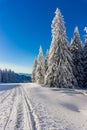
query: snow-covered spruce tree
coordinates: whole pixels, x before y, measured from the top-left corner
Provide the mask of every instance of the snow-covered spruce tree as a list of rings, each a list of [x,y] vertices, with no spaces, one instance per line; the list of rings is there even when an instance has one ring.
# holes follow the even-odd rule
[[[83,49],[84,59],[84,87],[87,88],[87,34],[85,36],[85,44]],[[87,32],[85,29],[86,33],[87,33]]]
[[[40,45],[39,54],[37,60],[36,74],[36,82],[39,84],[43,84],[44,82],[44,74],[43,70],[44,58],[42,48]]]
[[[80,37],[79,30],[78,32],[78,27],[75,27],[73,39],[72,39],[70,48],[73,58],[72,56],[74,66],[73,71],[74,74],[77,80],[78,84],[79,87],[83,87],[83,52],[82,48],[83,50],[82,43]]]
[[[49,51],[47,49],[46,56],[43,67],[44,75],[44,81],[45,83],[45,79],[48,68],[48,61],[49,55]]]
[[[37,59],[35,59],[33,68],[32,75],[32,82],[36,82],[36,71],[37,63]]]
[[[67,39],[66,34],[66,30],[64,24],[64,20],[59,9],[56,9],[55,16],[52,22],[52,26],[51,24],[52,30],[52,41],[49,52],[48,71],[47,69],[46,81],[45,84],[49,85],[51,87],[58,87],[73,88],[77,86],[77,81],[73,74],[72,65],[73,67],[72,55],[70,51],[70,49]]]
[[[46,56],[44,63],[44,70],[45,74],[46,74],[48,67],[48,63],[49,51],[47,49]]]

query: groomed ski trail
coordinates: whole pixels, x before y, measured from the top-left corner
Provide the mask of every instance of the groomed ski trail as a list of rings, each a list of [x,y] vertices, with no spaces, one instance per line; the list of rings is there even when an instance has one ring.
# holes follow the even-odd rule
[[[30,104],[30,102],[28,98],[28,96],[25,89],[24,90],[23,86],[19,85],[14,88],[10,90],[6,90],[5,92],[1,93],[0,97],[1,97],[0,103],[2,104],[2,113],[4,116],[3,115],[3,120],[0,121],[0,130],[39,130],[39,129],[36,124],[36,117],[34,113],[33,115],[33,110]],[[8,110],[6,110],[5,104],[7,103]],[[4,115],[6,112],[6,116]]]

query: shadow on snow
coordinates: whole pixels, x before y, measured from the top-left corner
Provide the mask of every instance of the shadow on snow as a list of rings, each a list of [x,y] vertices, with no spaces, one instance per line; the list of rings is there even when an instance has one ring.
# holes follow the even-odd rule
[[[16,87],[19,87],[21,85],[19,84],[14,83],[8,84],[9,83],[5,84],[0,84],[0,91],[8,90],[12,89]]]

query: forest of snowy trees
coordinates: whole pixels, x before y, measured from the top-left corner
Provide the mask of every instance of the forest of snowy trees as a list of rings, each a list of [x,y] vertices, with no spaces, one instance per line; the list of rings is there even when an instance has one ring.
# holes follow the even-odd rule
[[[5,83],[15,82],[15,75],[14,71],[9,70],[5,69],[6,70],[0,70],[0,82]]]
[[[11,70],[3,69],[5,70],[0,70],[0,83],[20,83],[27,82],[31,82],[31,77],[26,75],[20,74],[18,74]]]
[[[51,87],[68,88],[83,88],[83,87],[87,88],[87,35],[86,33],[85,36],[85,41],[83,45],[82,41],[81,41],[79,32],[78,27],[75,27],[73,37],[70,44],[69,43],[67,39],[66,33],[66,29],[64,23],[64,19],[59,9],[56,9],[55,16],[53,19],[51,27],[52,29],[52,40],[51,45],[49,51],[47,50],[46,58],[44,58],[43,53],[41,45],[40,48],[38,56],[35,60],[33,68],[32,77],[32,82],[35,82],[40,84],[44,84]],[[87,34],[87,30],[87,29],[85,26],[85,30]]]

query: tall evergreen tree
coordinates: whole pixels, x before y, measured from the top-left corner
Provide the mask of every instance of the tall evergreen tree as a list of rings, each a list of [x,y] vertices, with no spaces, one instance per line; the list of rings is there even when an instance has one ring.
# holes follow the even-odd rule
[[[49,55],[49,51],[47,50],[46,54],[46,58],[45,59],[43,68],[44,72],[44,84],[46,82],[45,79],[46,81],[46,76],[48,68],[48,61]]]
[[[44,63],[44,70],[45,74],[46,74],[48,67],[48,61],[49,55],[49,51],[47,49],[46,56]]]
[[[87,34],[85,35],[85,45],[84,45],[83,52],[85,52],[83,53],[84,54],[84,87],[86,87],[87,88]],[[85,30],[86,31],[86,30]],[[87,32],[86,33],[87,33]]]
[[[44,58],[42,48],[40,45],[39,53],[37,61],[36,74],[36,82],[40,84],[43,84],[44,82],[44,75],[43,68]]]
[[[52,30],[52,42],[50,48],[49,54],[48,69],[46,77],[46,84],[50,85],[52,87],[67,87],[65,88],[69,87],[72,88],[76,86],[77,86],[77,82],[73,74],[72,65],[73,67],[72,56],[72,55],[70,51],[70,47],[69,47],[66,35],[66,30],[64,24],[64,20],[62,15],[59,9],[56,9],[55,16],[52,22],[52,26],[51,24]]]
[[[71,43],[71,47],[70,45],[71,52],[73,56],[72,59],[73,57],[73,63],[74,65],[73,72],[77,80],[78,84],[79,87],[83,87],[83,58],[82,43],[80,37],[79,31],[77,26],[76,28],[75,26],[74,35]]]
[[[35,59],[33,68],[32,75],[32,82],[36,82],[36,73],[37,63],[37,59]]]

